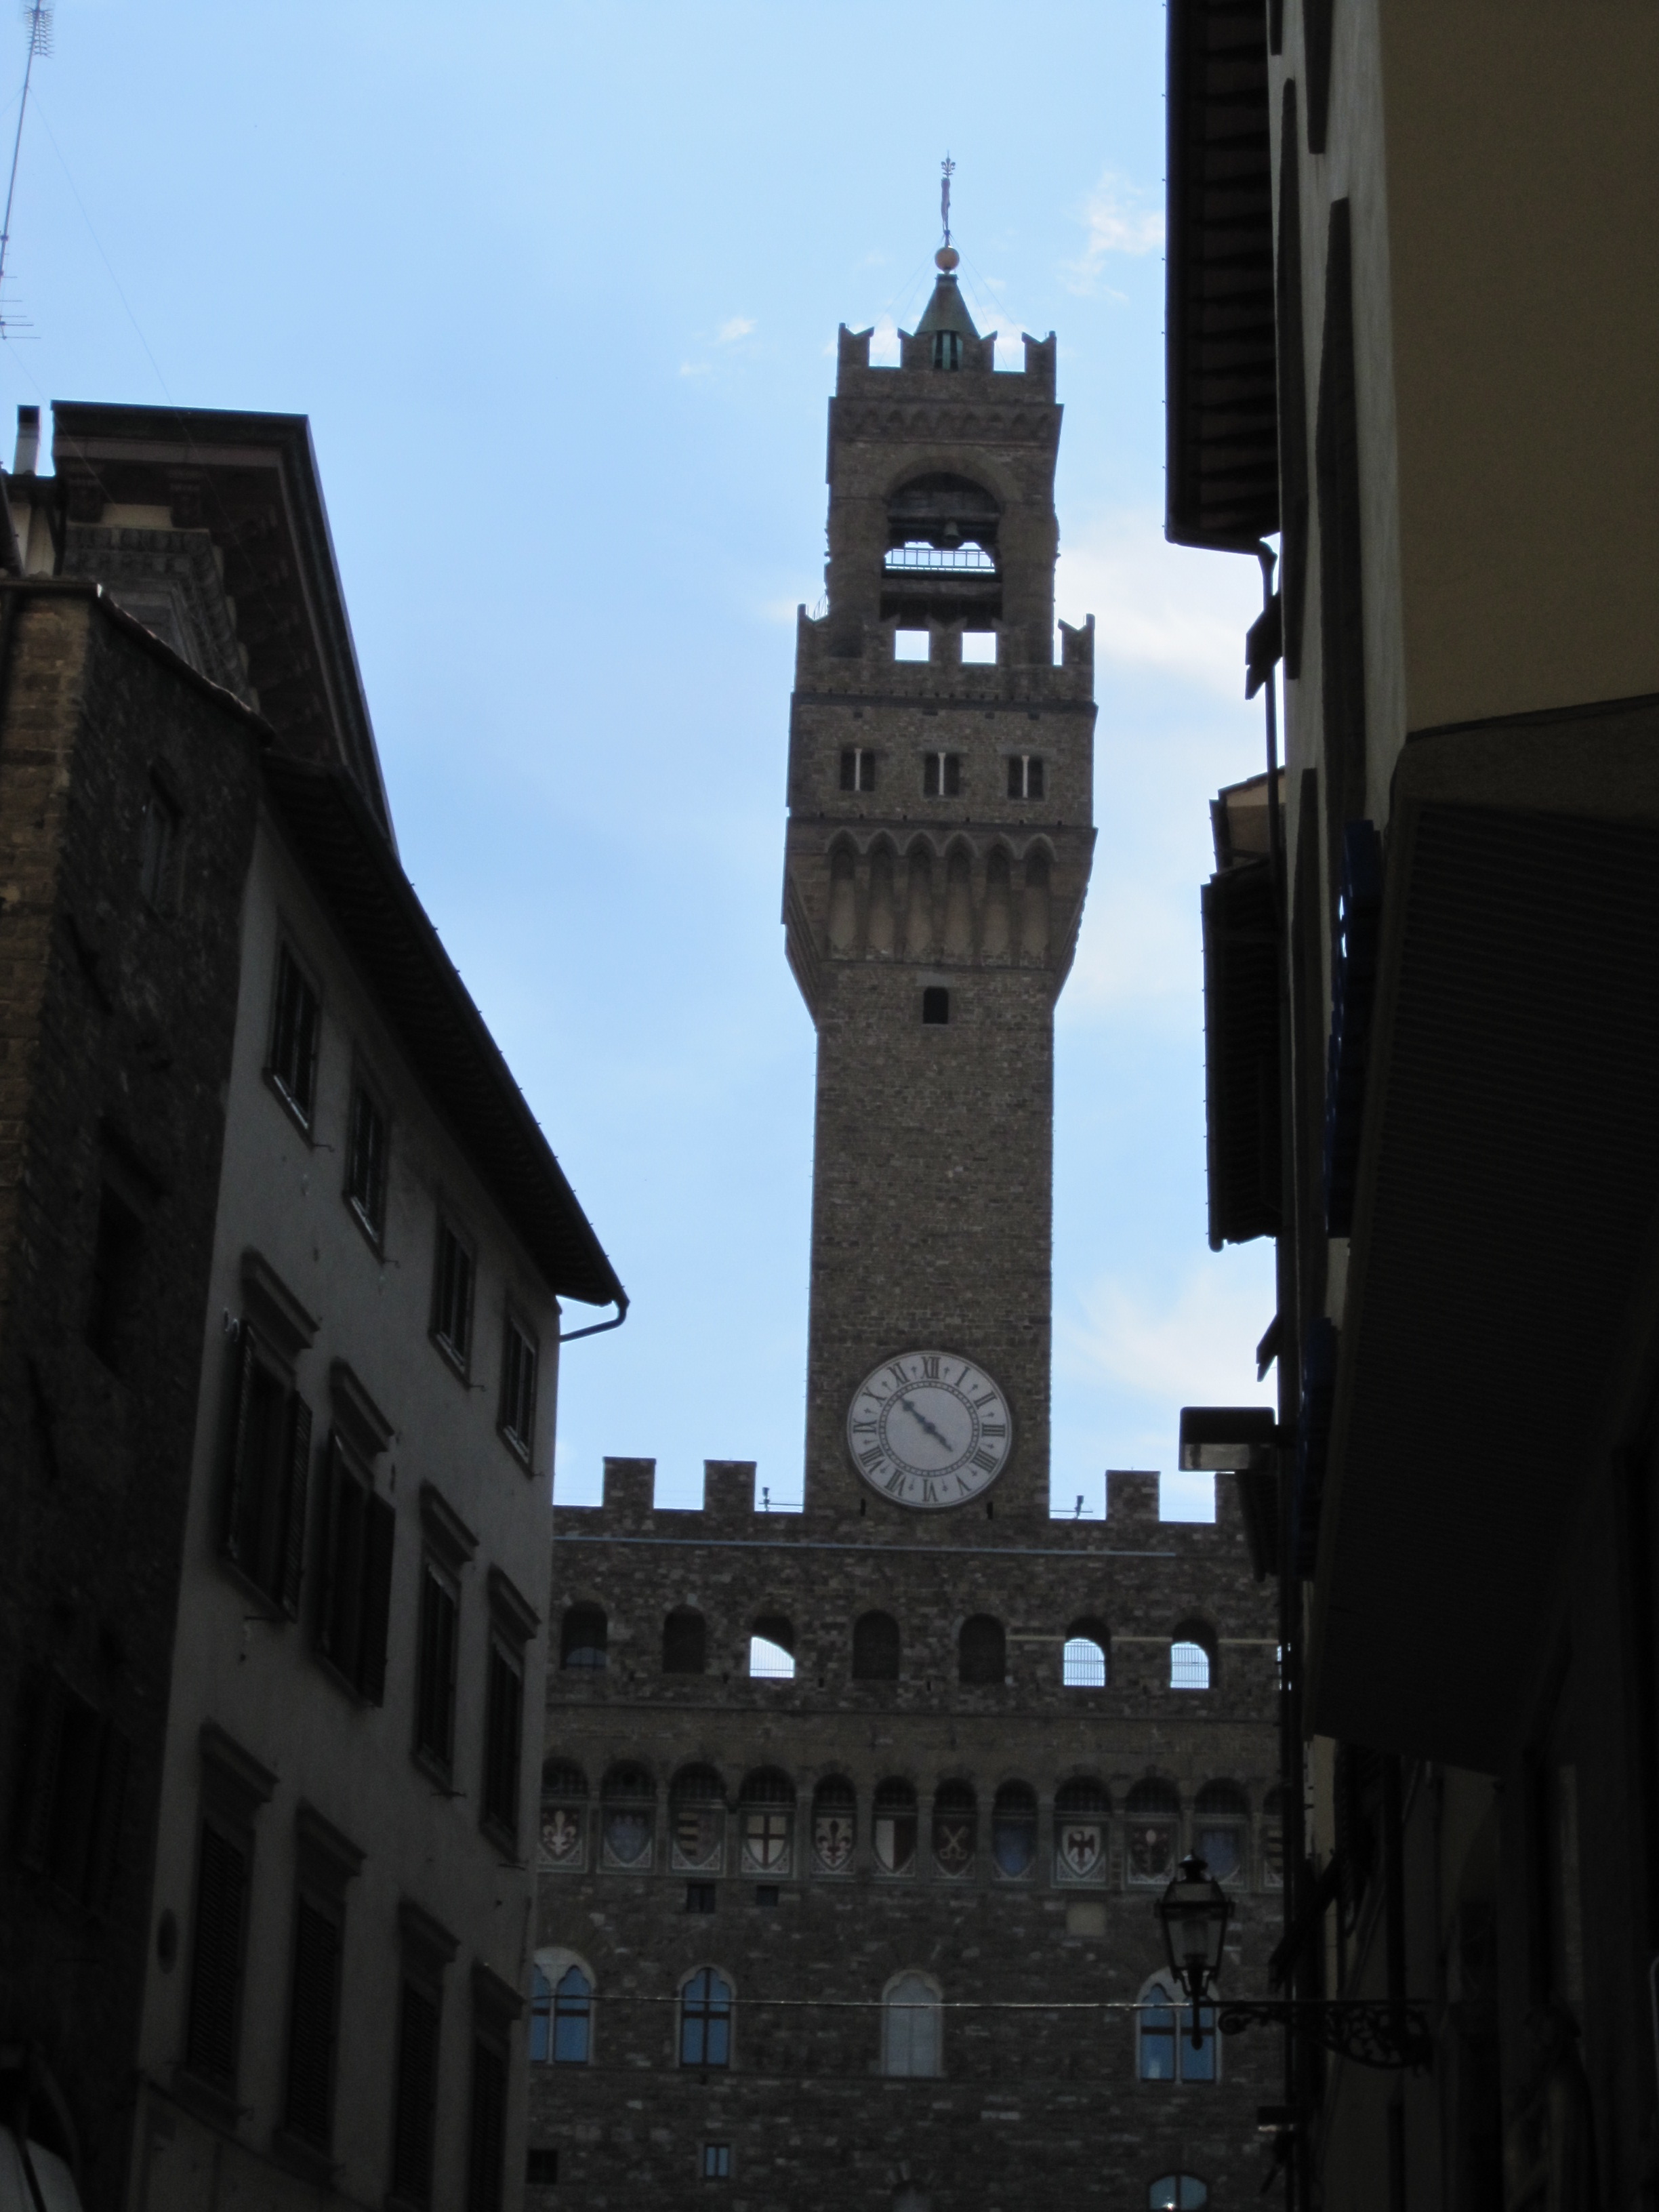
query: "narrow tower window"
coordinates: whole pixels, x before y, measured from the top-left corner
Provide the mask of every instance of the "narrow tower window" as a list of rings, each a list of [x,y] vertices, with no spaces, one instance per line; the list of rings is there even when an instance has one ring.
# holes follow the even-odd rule
[[[1030,753],[1010,756],[1008,762],[1007,791],[1010,798],[1025,799],[1041,799],[1045,795],[1044,759]]]
[[[960,335],[954,331],[938,331],[933,334],[932,343],[932,367],[937,370],[957,371],[961,368],[962,344]]]
[[[922,1021],[926,1025],[948,1025],[950,1019],[950,992],[945,987],[933,986],[925,988],[922,995]]]
[[[868,748],[853,747],[842,750],[840,759],[840,788],[844,792],[872,793],[876,787],[876,763],[874,751]]]
[[[923,792],[925,796],[957,797],[961,793],[961,755],[947,752],[931,752],[923,757]]]

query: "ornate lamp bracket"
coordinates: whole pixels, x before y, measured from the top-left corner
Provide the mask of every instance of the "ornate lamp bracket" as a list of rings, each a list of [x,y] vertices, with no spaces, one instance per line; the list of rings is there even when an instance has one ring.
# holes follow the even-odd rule
[[[1231,2000],[1211,1998],[1219,2032],[1232,2036],[1255,2026],[1295,2026],[1310,2031],[1332,2053],[1357,2063],[1381,2069],[1408,2069],[1414,2072],[1427,2071],[1432,2065],[1433,2043],[1425,2012],[1420,2006],[1381,2001],[1257,1999]]]

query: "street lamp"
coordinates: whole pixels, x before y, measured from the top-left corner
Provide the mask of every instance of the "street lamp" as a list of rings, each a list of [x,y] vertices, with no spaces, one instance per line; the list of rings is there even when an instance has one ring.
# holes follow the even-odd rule
[[[1191,2041],[1194,2049],[1201,2048],[1203,2035],[1200,2007],[1220,1966],[1225,1932],[1236,1908],[1200,1855],[1191,1854],[1185,1857],[1155,1909],[1161,1923],[1171,1971],[1189,1998],[1192,2008]]]

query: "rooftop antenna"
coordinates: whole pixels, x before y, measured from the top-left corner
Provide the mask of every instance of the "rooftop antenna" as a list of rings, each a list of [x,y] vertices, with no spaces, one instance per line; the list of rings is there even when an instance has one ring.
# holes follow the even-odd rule
[[[0,222],[0,299],[3,295],[6,257],[9,247],[13,205],[25,116],[34,58],[52,55],[54,0],[24,0],[22,16],[28,31],[29,43],[12,155],[3,221]],[[0,339],[7,334],[8,321],[0,307]]]

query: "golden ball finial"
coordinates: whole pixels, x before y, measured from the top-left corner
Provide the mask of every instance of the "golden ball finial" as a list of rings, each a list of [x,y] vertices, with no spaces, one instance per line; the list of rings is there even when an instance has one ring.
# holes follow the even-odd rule
[[[954,271],[959,264],[960,256],[953,246],[945,246],[937,251],[934,258],[937,267],[942,271],[948,273]]]

